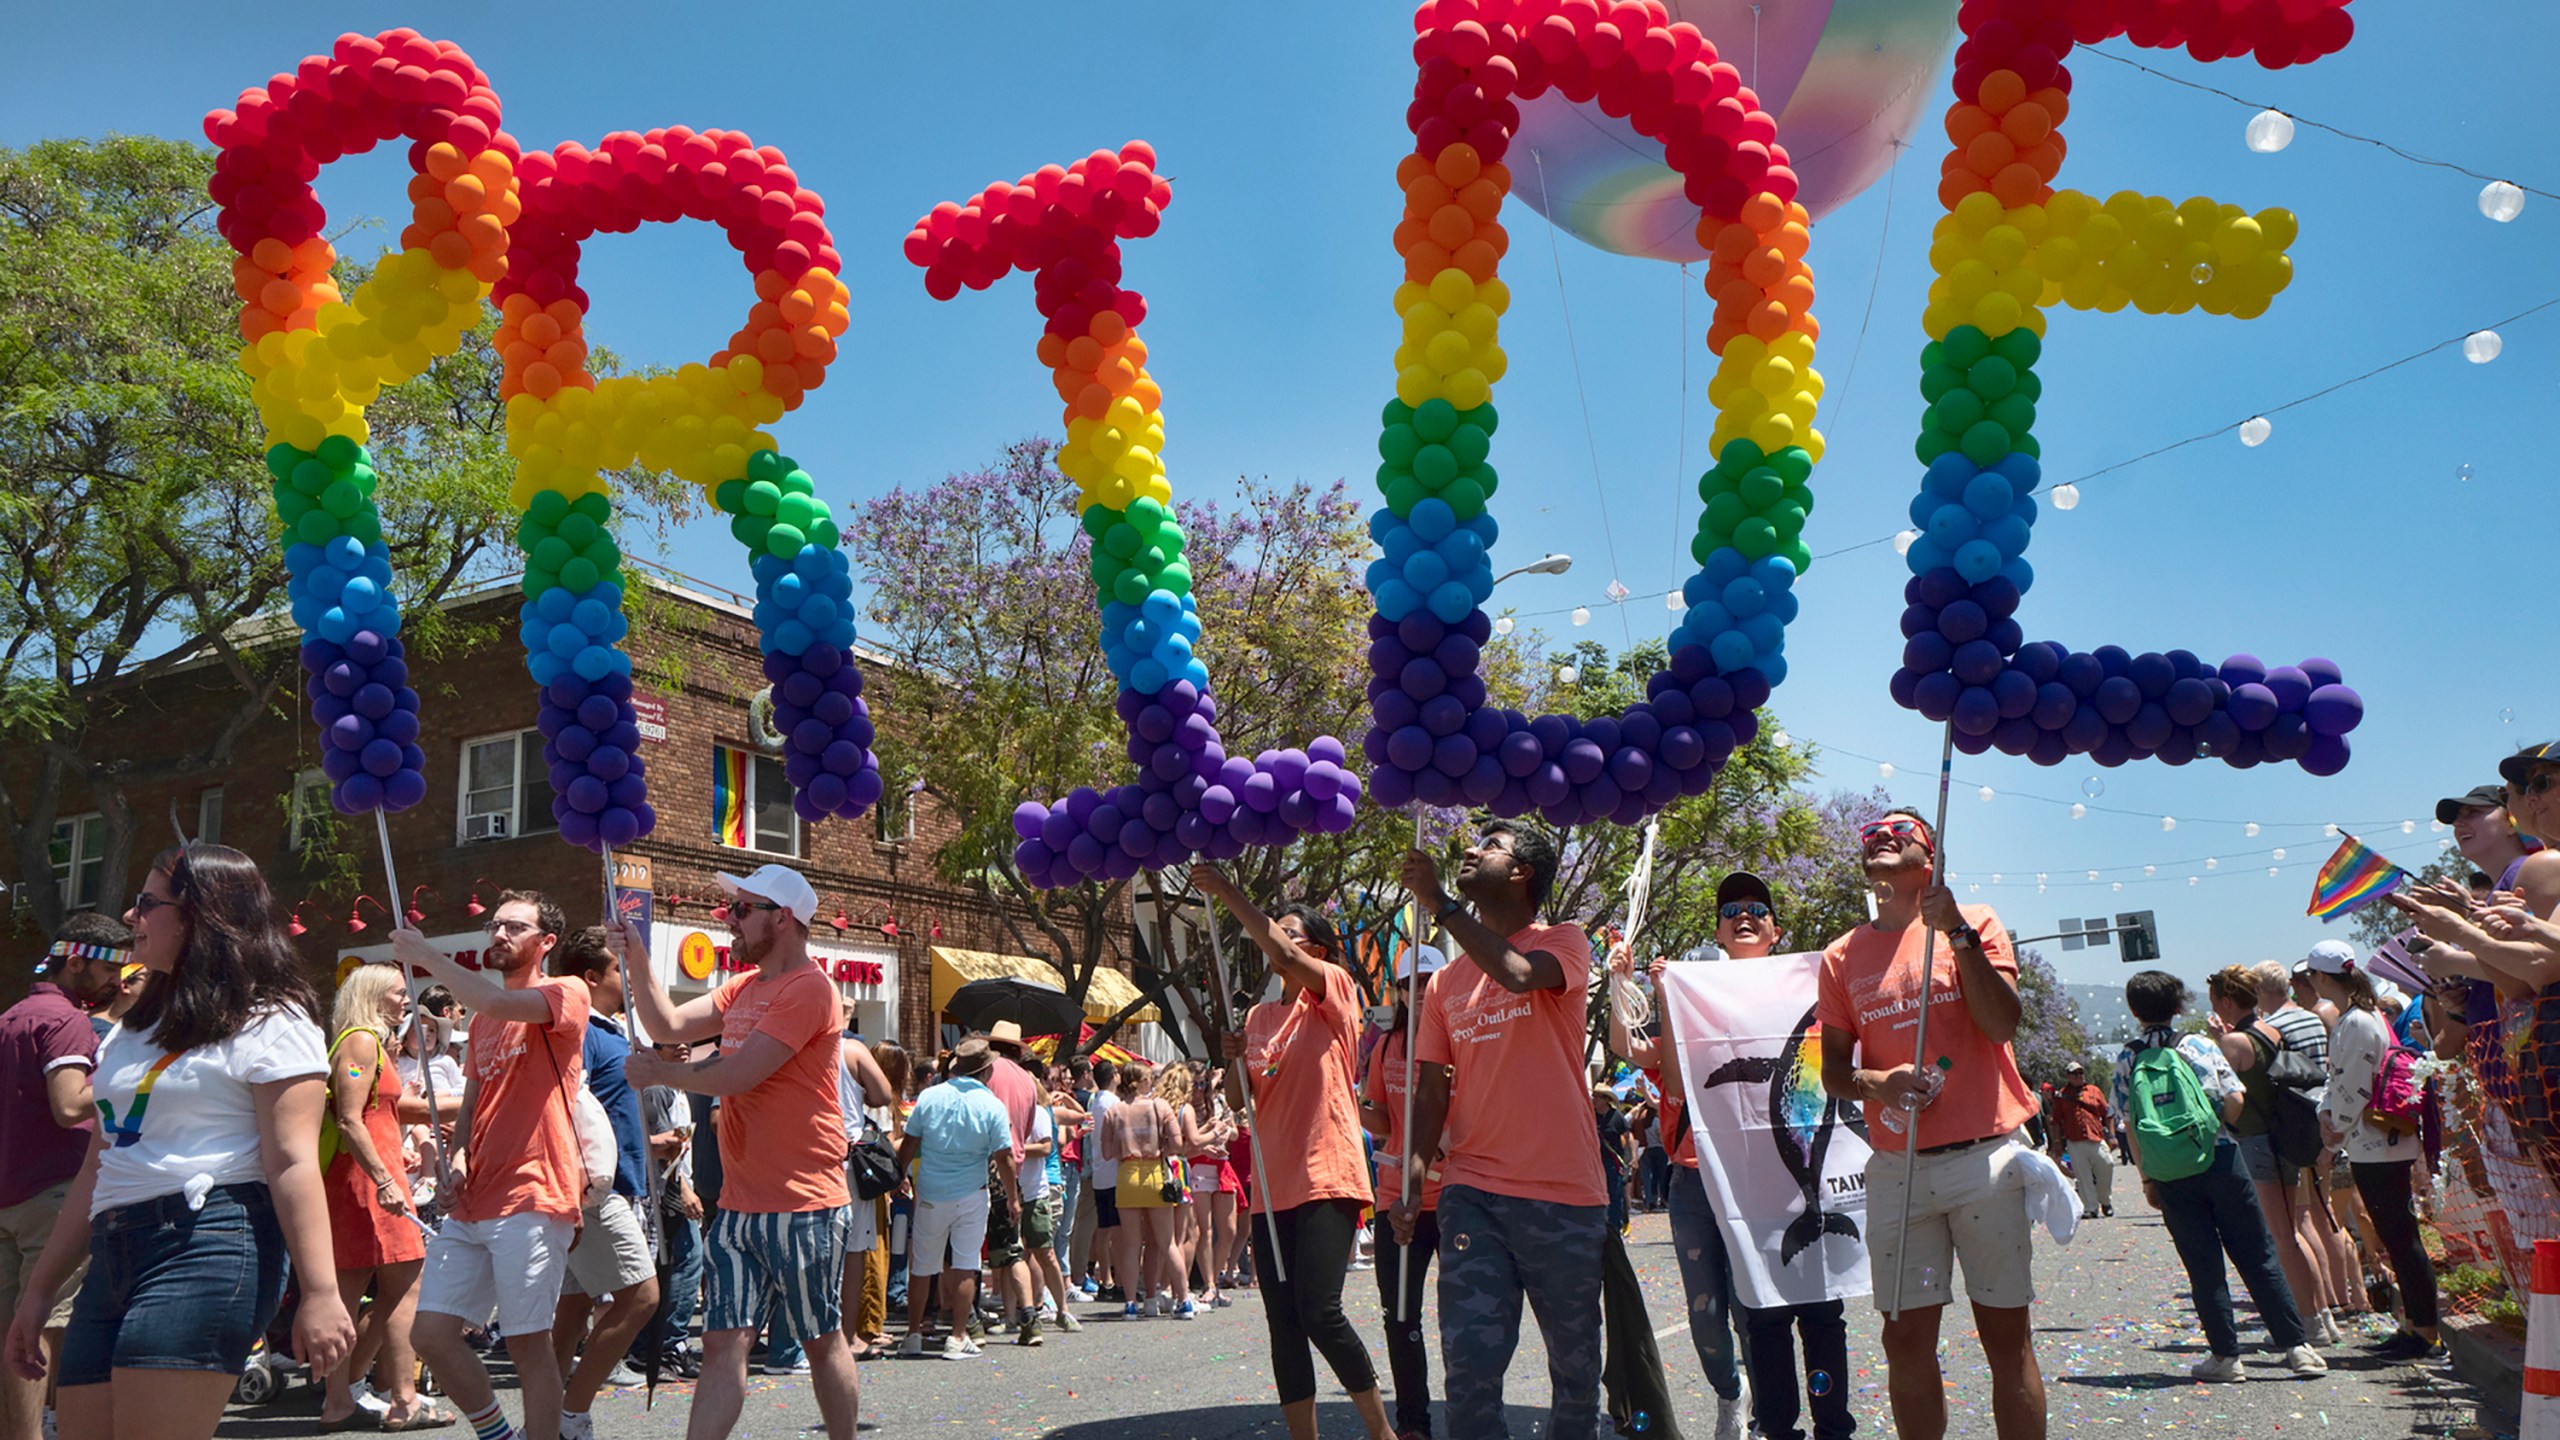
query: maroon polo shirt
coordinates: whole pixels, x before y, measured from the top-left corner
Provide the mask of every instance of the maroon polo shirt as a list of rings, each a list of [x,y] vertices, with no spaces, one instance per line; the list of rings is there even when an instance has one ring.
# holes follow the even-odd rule
[[[56,1122],[47,1086],[51,1072],[70,1065],[93,1071],[98,1040],[89,1016],[59,984],[39,979],[24,1000],[0,1014],[0,1207],[13,1206],[76,1176],[95,1137],[95,1118],[85,1119],[80,1129],[65,1129]]]

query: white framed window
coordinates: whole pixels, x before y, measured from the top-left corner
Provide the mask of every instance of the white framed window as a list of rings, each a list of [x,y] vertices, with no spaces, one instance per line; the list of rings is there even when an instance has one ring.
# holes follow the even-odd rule
[[[199,795],[197,821],[193,838],[208,843],[221,844],[224,809],[224,793],[222,787],[216,786],[201,791]]]
[[[332,785],[324,771],[314,768],[301,771],[295,779],[291,796],[288,829],[288,847],[297,854],[306,852],[332,822],[334,813],[331,802]]]
[[[459,771],[459,843],[468,844],[556,830],[552,809],[553,794],[543,753],[543,740],[539,730],[525,730],[463,741]]]
[[[892,786],[886,789],[874,806],[875,842],[882,844],[900,844],[913,840],[915,833],[915,792],[903,786]]]
[[[779,758],[741,747],[714,746],[713,818],[716,838],[723,846],[796,858],[800,855],[801,831],[784,765]]]
[[[103,902],[100,890],[105,862],[106,830],[102,814],[94,812],[56,821],[50,845],[53,873],[64,908],[71,911],[95,909]]]

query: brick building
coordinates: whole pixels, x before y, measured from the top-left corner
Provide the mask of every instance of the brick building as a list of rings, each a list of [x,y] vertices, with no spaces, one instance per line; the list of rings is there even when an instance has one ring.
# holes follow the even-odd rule
[[[948,989],[975,975],[1042,972],[992,906],[935,874],[934,851],[958,833],[954,819],[930,798],[894,786],[871,817],[812,825],[796,820],[779,753],[759,746],[755,696],[765,687],[748,602],[633,569],[646,588],[628,643],[640,674],[675,677],[637,690],[656,830],[616,856],[618,900],[635,923],[645,918],[654,965],[679,998],[715,985],[731,963],[716,871],[739,873],[776,859],[802,870],[821,897],[811,953],[834,973],[851,1019],[865,1036],[919,1043]],[[450,953],[476,955],[486,908],[504,888],[539,888],[559,900],[573,925],[596,922],[606,904],[600,859],[557,838],[536,716],[539,693],[523,668],[515,618],[521,594],[511,580],[452,598],[445,607],[460,639],[417,667],[429,796],[388,822],[401,893],[388,894],[372,817],[335,817],[318,763],[318,740],[298,695],[254,723],[225,771],[130,793],[137,824],[133,875],[166,838],[170,813],[194,835],[218,840],[258,858],[297,928],[296,941],[317,978],[353,959],[385,957],[396,908]],[[239,693],[218,665],[180,667],[131,688],[95,722],[93,752],[145,758],[167,753],[177,732],[236,707]],[[98,895],[106,826],[67,788],[55,837],[54,867],[70,909],[121,905],[126,897]],[[1087,1010],[1106,1015],[1137,994],[1122,974],[1098,970]],[[875,673],[886,657],[865,650],[861,662]]]

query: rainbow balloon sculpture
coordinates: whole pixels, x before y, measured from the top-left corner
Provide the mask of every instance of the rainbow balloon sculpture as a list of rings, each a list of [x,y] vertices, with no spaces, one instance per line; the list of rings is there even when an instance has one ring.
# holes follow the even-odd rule
[[[1231,758],[1222,746],[1207,668],[1194,652],[1202,634],[1183,539],[1161,457],[1165,437],[1161,389],[1146,370],[1147,348],[1136,332],[1147,312],[1142,295],[1123,286],[1120,241],[1153,235],[1172,192],[1144,141],[986,188],[964,204],[939,204],[910,231],[904,248],[936,300],[992,285],[1017,269],[1035,274],[1034,299],[1046,323],[1037,350],[1066,406],[1058,469],[1078,484],[1082,524],[1090,538],[1105,657],[1121,687],[1117,702],[1139,781],[1103,792],[1081,787],[1055,803],[1025,802],[1014,813],[1017,865],[1030,883],[1044,887],[1133,876],[1138,869],[1183,863],[1200,854],[1232,859],[1250,845],[1284,845],[1305,833],[1338,833],[1353,825],[1361,786],[1339,741],[1321,736],[1306,747]]]
[[[518,463],[514,491],[526,561],[522,629],[533,677],[545,688],[540,718],[563,837],[578,845],[621,845],[652,828],[626,656],[616,648],[625,631],[620,556],[605,528],[610,503],[601,472],[641,463],[703,486],[749,552],[758,595],[754,613],[796,810],[805,819],[862,814],[882,793],[855,657],[850,575],[836,524],[810,478],[761,433],[820,383],[850,322],[840,266],[818,196],[800,185],[780,152],[733,132],[677,128],[608,135],[594,151],[571,143],[523,157],[524,207],[498,298],[509,446]],[[711,360],[663,376],[598,379],[588,370],[584,326],[589,297],[577,286],[581,244],[595,233],[681,219],[719,223],[746,263],[757,297],[744,325]]]
[[[238,253],[234,285],[243,301],[241,358],[267,439],[275,507],[285,535],[289,606],[302,634],[300,658],[334,805],[343,813],[406,809],[426,796],[416,692],[409,684],[363,409],[385,385],[403,383],[458,347],[504,268],[519,204],[516,144],[500,130],[500,106],[486,79],[459,48],[401,28],[373,38],[350,35],[207,118],[206,133],[219,152],[209,192],[219,208],[218,229]],[[404,136],[410,143],[412,218],[399,244],[349,300],[329,276],[337,255],[322,234],[326,216],[310,187],[322,165]]]
[[[2065,155],[2060,127],[2069,110],[2069,49],[2122,35],[2141,46],[2183,47],[2203,61],[2253,54],[2268,67],[2310,62],[2343,46],[2353,31],[2342,0],[2261,0],[2200,6],[2167,0],[1973,0],[1965,6],[1939,196],[1948,213],[1934,231],[1921,391],[1927,403],[1916,455],[1927,471],[1909,514],[1921,533],[1909,544],[1903,658],[1890,686],[1898,703],[1953,726],[1956,746],[1971,754],[1994,748],[2050,765],[2081,754],[2104,766],[2153,757],[2174,765],[2210,756],[2236,767],[2294,760],[2317,776],[2343,768],[2364,705],[2327,659],[2271,668],[2245,653],[2213,665],[2184,650],[2137,654],[2112,645],[2081,653],[2054,642],[2026,642],[2016,613],[2035,576],[2024,558],[2042,478],[2033,426],[2043,389],[2037,373],[2049,307],[2257,317],[2290,279],[2294,216],[2276,208],[2252,214],[2200,197],[2178,202],[2124,192],[2105,199],[2050,188]]]
[[[1808,223],[1775,122],[1694,27],[1665,23],[1659,7],[1569,0],[1435,0],[1416,11],[1415,149],[1398,167],[1407,207],[1394,239],[1406,268],[1394,301],[1404,327],[1394,399],[1384,409],[1378,478],[1386,502],[1370,526],[1385,555],[1369,571],[1373,725],[1363,742],[1379,803],[1478,804],[1508,817],[1534,810],[1553,823],[1634,822],[1682,795],[1703,794],[1733,751],[1756,733],[1755,709],[1785,677],[1784,630],[1798,609],[1792,586],[1811,561],[1802,536],[1822,441],[1811,425],[1819,397]],[[1691,552],[1701,568],[1683,587],[1690,606],[1672,635],[1670,669],[1651,678],[1647,699],[1618,718],[1535,717],[1489,708],[1478,660],[1492,627],[1481,606],[1492,590],[1494,386],[1506,369],[1497,329],[1510,294],[1496,273],[1508,242],[1499,222],[1519,104],[1551,92],[1619,114],[1661,151],[1701,212],[1694,234],[1712,258],[1704,286],[1715,307],[1707,344],[1722,359],[1710,385],[1717,463],[1699,481],[1706,507]]]

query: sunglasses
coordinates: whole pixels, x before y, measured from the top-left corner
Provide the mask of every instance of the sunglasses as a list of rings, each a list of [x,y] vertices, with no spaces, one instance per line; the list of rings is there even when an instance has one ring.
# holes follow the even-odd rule
[[[2538,770],[2529,777],[2523,788],[2530,795],[2539,796],[2547,792],[2556,785],[2560,785],[2560,770],[2543,769]]]
[[[775,912],[786,908],[780,904],[767,901],[733,900],[731,906],[733,912],[743,911],[752,912]]]
[[[1864,823],[1858,828],[1861,844],[1871,844],[1880,838],[1889,836],[1896,839],[1919,838],[1925,845],[1927,838],[1923,826],[1915,819],[1897,816]]]
[[[180,902],[173,898],[158,896],[145,891],[136,894],[130,907],[131,912],[137,916],[147,915],[160,908],[177,906]]]
[[[1767,918],[1773,913],[1769,904],[1758,901],[1737,901],[1720,905],[1718,913],[1722,919],[1735,919],[1744,917]]]
[[[490,921],[483,928],[486,933],[494,937],[506,937],[529,933],[538,930],[538,923],[518,921]]]

